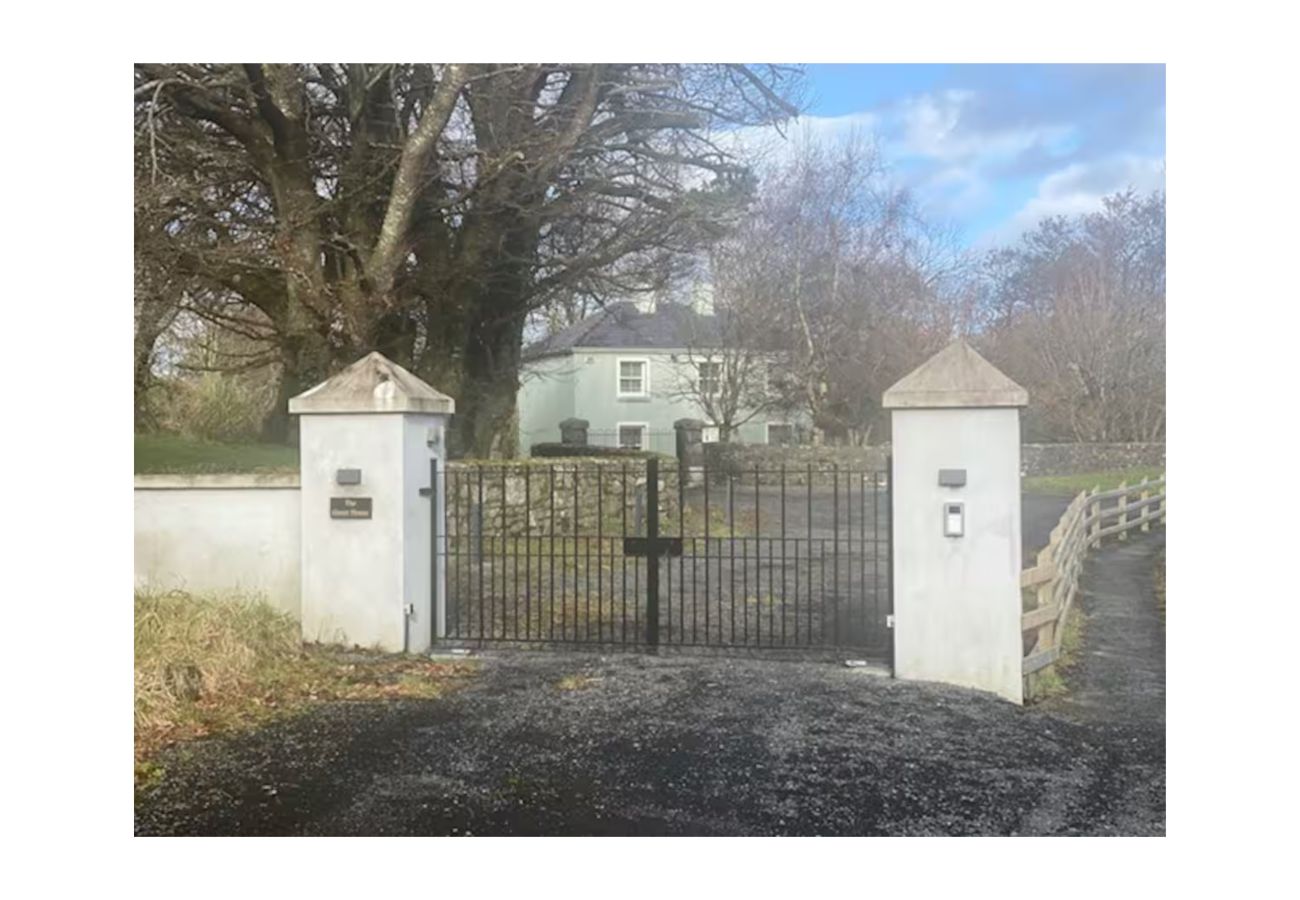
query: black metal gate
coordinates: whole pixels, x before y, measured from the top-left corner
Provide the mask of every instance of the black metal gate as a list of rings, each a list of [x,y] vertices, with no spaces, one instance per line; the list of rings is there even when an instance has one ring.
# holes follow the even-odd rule
[[[445,510],[434,500],[434,575],[446,584],[446,643],[463,646],[502,643],[853,651],[882,661],[891,659],[890,482],[887,471],[780,467],[721,473],[651,460],[581,462],[577,464],[521,463],[458,465],[434,471],[434,485],[441,479]]]

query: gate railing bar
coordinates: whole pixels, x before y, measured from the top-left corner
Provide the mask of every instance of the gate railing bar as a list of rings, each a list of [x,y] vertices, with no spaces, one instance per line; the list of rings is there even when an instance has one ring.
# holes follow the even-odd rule
[[[678,515],[676,539],[691,557],[692,580],[687,584],[684,560],[646,574],[657,582],[659,646],[874,647],[888,643],[884,615],[889,613],[888,530],[888,478],[850,470],[845,482],[837,467],[804,466],[806,527],[799,529],[790,491],[798,482],[783,464],[767,477],[762,467],[745,467],[756,478],[752,494],[736,493],[738,477],[728,474],[726,520],[731,529],[725,543],[713,532],[716,481],[691,486],[681,460],[675,494],[658,495],[665,479],[653,478],[658,535],[665,529],[664,515]],[[457,467],[437,476],[439,519],[431,533],[439,558],[430,562],[433,582],[446,581],[442,599],[446,638],[559,643],[645,642],[648,632],[639,625],[648,593],[641,586],[639,558],[634,555],[634,571],[627,574],[627,557],[609,540],[632,535],[632,504],[624,501],[616,514],[606,508],[603,478],[628,474],[611,499],[633,500],[628,491],[651,490],[650,479],[637,485],[640,463],[597,466],[548,465],[547,471]],[[534,535],[533,474],[541,476],[539,487],[555,485],[537,527],[554,526]],[[594,486],[576,482],[583,477],[597,477],[594,503],[587,492]],[[636,505],[649,514],[649,497],[641,494]],[[611,563],[608,587],[605,582],[605,563]],[[542,624],[532,629],[535,608]],[[629,591],[637,602],[626,610]],[[703,503],[704,524],[696,522]],[[615,530],[607,534],[606,515]],[[627,615],[616,623],[620,606]]]

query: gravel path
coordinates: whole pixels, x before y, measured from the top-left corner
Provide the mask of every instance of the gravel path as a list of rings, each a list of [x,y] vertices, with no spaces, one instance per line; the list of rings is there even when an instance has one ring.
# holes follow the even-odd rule
[[[337,704],[241,737],[198,742],[168,754],[163,784],[137,803],[136,832],[146,834],[1164,834],[1165,824],[1163,632],[1150,590],[1151,568],[1162,533],[1098,550],[1085,567],[1081,602],[1088,619],[1086,654],[1072,675],[1072,699],[1025,710],[980,692],[891,680],[829,663],[517,652],[483,656],[480,674],[463,689],[437,702]]]

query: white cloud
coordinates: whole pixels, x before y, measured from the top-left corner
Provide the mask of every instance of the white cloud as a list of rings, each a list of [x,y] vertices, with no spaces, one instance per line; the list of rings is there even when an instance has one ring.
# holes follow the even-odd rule
[[[1091,162],[1072,164],[1043,178],[1039,184],[1036,194],[1007,222],[981,236],[976,245],[983,248],[1014,240],[1045,217],[1057,215],[1072,215],[1100,210],[1104,196],[1130,188],[1144,193],[1164,187],[1165,163],[1164,157],[1144,157],[1132,155],[1121,155]]]
[[[968,119],[973,106],[983,99],[976,92],[967,90],[949,90],[937,93],[912,96],[901,101],[895,114],[899,135],[890,145],[899,155],[913,155],[945,163],[963,162],[969,166],[980,166],[1006,160],[1037,146],[1050,147],[1070,137],[1074,127],[1062,124],[1019,125],[995,129],[980,129],[962,121]]]

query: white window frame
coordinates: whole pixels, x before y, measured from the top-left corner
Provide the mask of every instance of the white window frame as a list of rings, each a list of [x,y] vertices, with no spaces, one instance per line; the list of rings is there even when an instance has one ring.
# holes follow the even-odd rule
[[[704,396],[710,396],[719,392],[721,388],[722,374],[722,363],[712,360],[702,360],[696,364],[698,379],[697,385],[699,389],[699,393]],[[715,368],[714,383],[714,389],[711,391],[705,391],[705,378],[703,370],[703,366],[709,366]]]
[[[646,357],[616,357],[615,376],[616,398],[621,399],[649,399],[651,390],[650,379],[650,359]],[[622,388],[622,366],[623,362],[640,362],[643,366],[642,373],[642,392],[625,392]]]
[[[770,430],[773,426],[791,428],[791,433],[792,443],[797,440],[797,431],[792,422],[784,421],[770,421],[765,424],[765,435],[767,445],[772,445]]]
[[[635,448],[644,451],[648,450],[648,438],[649,426],[648,422],[616,422],[615,437],[616,446],[620,449],[624,449],[621,440],[621,433],[624,428],[639,428],[641,432],[641,448]]]

